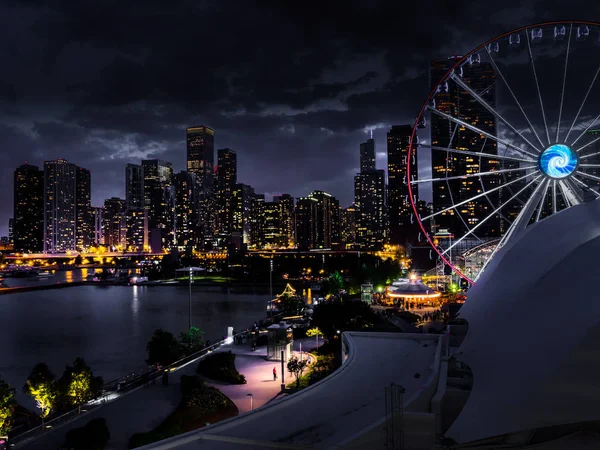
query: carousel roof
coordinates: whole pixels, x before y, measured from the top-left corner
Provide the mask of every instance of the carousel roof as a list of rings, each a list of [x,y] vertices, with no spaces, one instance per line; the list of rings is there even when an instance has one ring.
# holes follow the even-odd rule
[[[434,296],[438,296],[441,294],[427,286],[419,280],[412,280],[406,283],[393,284],[387,288],[388,295],[393,296],[399,297],[406,296],[423,297]]]

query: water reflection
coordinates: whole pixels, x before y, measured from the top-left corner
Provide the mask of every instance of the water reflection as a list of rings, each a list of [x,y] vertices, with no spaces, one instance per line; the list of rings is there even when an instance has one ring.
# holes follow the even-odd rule
[[[141,287],[134,285],[132,288],[132,300],[131,304],[132,318],[132,333],[135,337],[139,336],[139,323],[140,293]]]

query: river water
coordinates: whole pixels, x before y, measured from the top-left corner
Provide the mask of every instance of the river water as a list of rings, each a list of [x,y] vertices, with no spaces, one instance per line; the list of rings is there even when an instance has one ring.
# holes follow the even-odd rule
[[[145,367],[146,345],[155,329],[162,328],[178,335],[187,328],[189,290],[183,286],[77,286],[64,288],[17,293],[0,296],[0,376],[16,388],[18,400],[31,409],[35,406],[22,392],[22,387],[33,366],[39,362],[45,362],[58,377],[69,363],[79,356],[84,358],[94,372],[109,381]],[[238,329],[245,328],[264,317],[267,296],[226,293],[220,288],[197,288],[192,291],[192,324],[205,332],[205,338],[214,342],[226,334],[228,325]],[[30,283],[19,279],[21,285]]]

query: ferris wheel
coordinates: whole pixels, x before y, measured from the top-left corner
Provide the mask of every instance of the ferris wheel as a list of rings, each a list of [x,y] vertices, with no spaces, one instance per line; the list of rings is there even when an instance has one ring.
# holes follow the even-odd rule
[[[433,62],[430,70],[432,90],[415,122],[407,159],[407,175],[408,195],[423,238],[434,248],[441,260],[463,279],[473,283],[501,247],[523,229],[551,215],[581,203],[600,198],[600,129],[600,80],[600,23],[560,21],[523,27],[504,34],[480,45],[465,55],[441,59]],[[464,254],[479,254],[479,259],[469,266]]]

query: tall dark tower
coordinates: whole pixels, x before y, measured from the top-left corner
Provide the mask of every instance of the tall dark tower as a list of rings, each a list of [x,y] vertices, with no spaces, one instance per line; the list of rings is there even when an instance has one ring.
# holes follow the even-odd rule
[[[374,139],[372,138],[363,143],[360,144],[360,171],[362,172],[370,170],[375,170],[376,165],[375,160],[375,146]]]
[[[411,225],[412,208],[410,204],[407,181],[407,166],[408,158],[411,157],[411,166],[413,173],[417,173],[418,165],[416,153],[416,148],[409,154],[410,140],[412,133],[412,125],[403,125],[399,126],[393,126],[387,134],[388,179],[387,202],[390,234],[389,243],[404,245],[408,242],[414,243],[418,232],[416,225]],[[413,185],[412,191],[414,196],[418,198],[418,185]]]
[[[233,192],[237,183],[237,156],[235,152],[230,149],[227,148],[218,150],[217,180],[216,197],[217,221],[217,233],[224,239],[231,234],[232,230],[233,216]]]
[[[142,165],[134,164],[127,164],[125,171],[126,201],[128,210],[144,208],[145,204],[144,199],[144,177]]]
[[[44,166],[44,253],[60,253],[76,249],[76,191],[77,167],[63,159],[52,161],[45,161]]]
[[[14,173],[14,205],[13,228],[14,250],[17,252],[25,252],[38,253],[43,251],[43,240],[44,206],[43,195],[44,189],[43,172],[36,166],[26,164],[17,168]]]
[[[148,212],[148,223],[150,244],[153,252],[159,252],[163,249],[171,249],[174,239],[173,233],[174,205],[174,199],[172,183],[173,170],[170,162],[159,160],[144,160],[142,162],[144,177],[144,188],[145,206]]]
[[[201,246],[207,248],[211,247],[216,223],[214,189],[214,129],[203,125],[201,126],[187,128],[186,134],[187,156],[187,171],[195,175],[197,185],[196,194],[196,217],[198,222],[197,227],[198,239]]]
[[[496,121],[494,116],[467,92],[449,80],[435,96],[436,108],[442,112],[465,121],[493,135],[497,135]],[[447,147],[497,155],[496,142],[470,130],[459,126],[432,112],[431,117],[431,142],[433,146]],[[464,156],[432,150],[432,178],[441,178],[494,170],[499,168],[499,160],[481,159]],[[450,180],[446,183],[439,182],[433,183],[432,190],[434,213],[474,196],[482,190],[481,182],[477,177],[466,179]],[[495,108],[496,104],[495,72],[490,63],[482,62],[463,65],[461,70],[463,81],[482,96],[487,103]],[[467,203],[461,210],[461,215],[471,229],[499,206],[499,193],[495,192],[483,198]],[[436,216],[436,222],[439,228],[447,228],[457,237],[461,237],[465,232],[465,226],[454,210]],[[430,70],[430,80],[432,89],[456,62],[456,57],[433,61]],[[477,235],[484,237],[496,237],[500,235],[500,220],[498,216],[487,221],[478,230]],[[486,176],[483,180],[486,191],[498,186],[501,180],[500,176],[496,177]]]
[[[92,217],[91,196],[91,173],[89,170],[76,166],[76,197],[75,201],[76,215],[76,248],[79,250],[87,250],[93,243]]]
[[[176,245],[179,250],[191,250],[195,247],[196,241],[195,226],[196,220],[195,216],[196,192],[196,185],[195,174],[183,171],[174,176],[175,202],[175,241]]]

